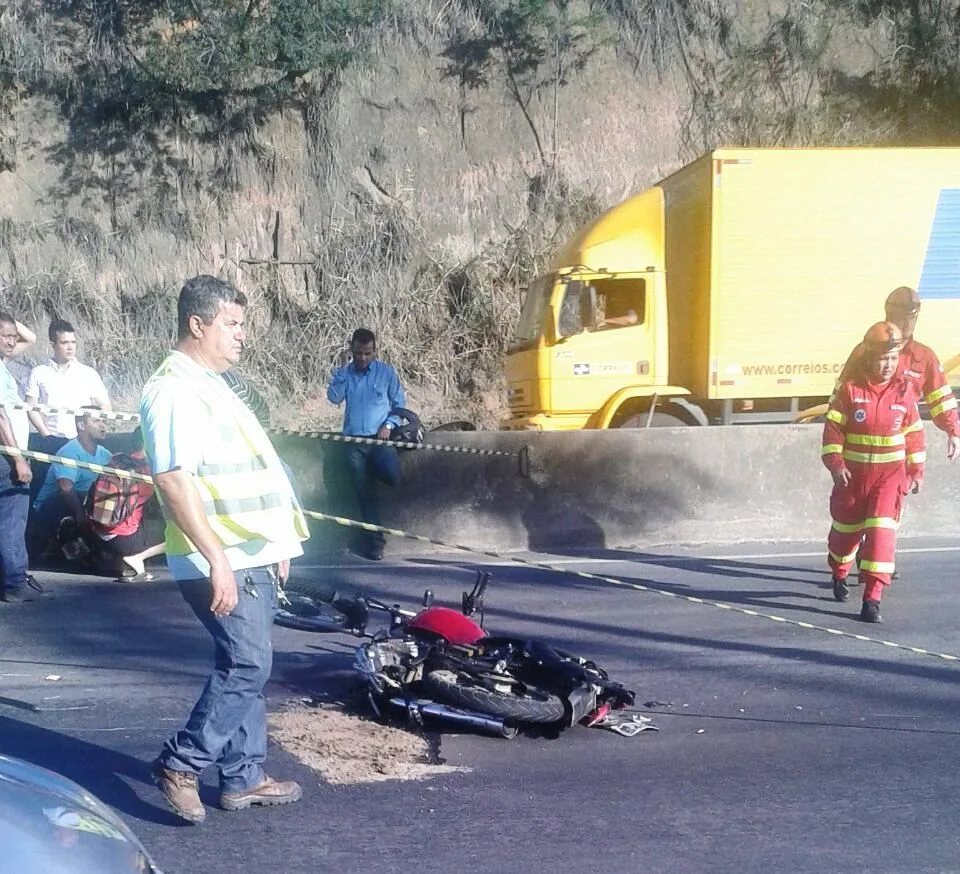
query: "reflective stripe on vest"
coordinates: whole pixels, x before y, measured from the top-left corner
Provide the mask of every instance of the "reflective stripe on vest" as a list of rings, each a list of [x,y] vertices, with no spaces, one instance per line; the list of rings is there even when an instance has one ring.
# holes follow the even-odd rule
[[[941,403],[934,406],[931,406],[929,410],[931,417],[935,418],[945,412],[957,409],[957,401],[955,397],[952,396],[947,398]]]
[[[888,436],[884,435],[880,435],[858,434],[854,433],[846,435],[846,442],[849,444],[865,446],[890,447],[905,445],[905,438],[903,433]]]
[[[889,452],[860,452],[849,449],[844,449],[843,456],[845,460],[871,464],[879,464],[904,461],[906,455],[905,450],[897,450]]]
[[[204,502],[204,510],[207,515],[235,516],[241,514],[248,514],[276,508],[282,506],[282,498],[276,494],[236,499],[216,499]]]
[[[202,476],[211,476],[229,474],[245,473],[257,470],[265,470],[267,467],[267,462],[261,455],[255,457],[245,461],[231,463],[227,464],[221,463],[214,464],[210,463],[201,463],[196,474]]]
[[[949,385],[945,385],[932,391],[926,395],[924,399],[928,405],[933,406],[935,402],[943,398],[955,399],[952,387]]]

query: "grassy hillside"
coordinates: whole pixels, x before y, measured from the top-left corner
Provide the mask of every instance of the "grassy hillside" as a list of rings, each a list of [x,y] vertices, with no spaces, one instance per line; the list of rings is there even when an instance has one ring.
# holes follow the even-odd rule
[[[242,370],[269,395],[278,424],[332,426],[339,416],[324,400],[324,385],[352,329],[363,324],[379,333],[382,355],[400,369],[412,405],[430,424],[461,417],[492,427],[502,409],[501,363],[523,289],[562,240],[584,221],[714,145],[957,141],[957,3],[888,4],[863,0],[600,0],[592,4],[520,0],[401,0],[344,4],[321,0],[10,0],[0,16],[0,303],[42,333],[54,314],[72,319],[85,343],[81,354],[98,368],[126,407],[173,338],[176,293],[186,277],[203,271],[228,277],[251,298],[249,347]]]

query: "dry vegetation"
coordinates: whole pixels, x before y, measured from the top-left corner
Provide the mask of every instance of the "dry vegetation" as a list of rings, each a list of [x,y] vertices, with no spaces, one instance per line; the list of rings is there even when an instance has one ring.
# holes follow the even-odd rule
[[[267,394],[281,425],[332,426],[338,415],[323,399],[323,387],[350,331],[361,324],[379,332],[382,355],[396,365],[428,425],[460,417],[493,426],[502,405],[501,363],[525,283],[545,267],[555,246],[584,220],[717,144],[955,143],[959,132],[959,3],[922,0],[909,5],[867,0],[606,0],[566,3],[543,0],[400,0],[363,6],[334,36],[274,43],[268,58],[228,54],[223,10],[253,10],[258,28],[290,8],[321,8],[318,3],[144,0],[8,0],[0,12],[0,303],[43,332],[53,314],[72,319],[85,340],[85,356],[128,404],[172,338],[175,295],[184,278],[202,271],[229,277],[251,297],[251,341],[243,369]]]

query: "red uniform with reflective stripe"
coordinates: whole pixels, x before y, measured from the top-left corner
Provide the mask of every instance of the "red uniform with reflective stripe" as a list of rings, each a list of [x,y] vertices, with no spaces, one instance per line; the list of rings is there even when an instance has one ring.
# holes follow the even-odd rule
[[[916,395],[928,405],[931,417],[938,428],[951,436],[960,436],[960,420],[957,401],[939,360],[931,348],[912,338],[901,349],[897,372],[897,376],[906,380],[914,389]],[[854,349],[843,368],[838,384],[855,378],[863,348],[861,344]]]
[[[912,383],[916,394],[928,405],[931,417],[939,429],[953,436],[960,436],[960,421],[957,410],[957,401],[939,360],[931,348],[911,338],[901,350],[897,375]]]
[[[835,486],[829,500],[833,523],[828,540],[828,562],[837,578],[845,579],[852,565],[862,536],[860,576],[864,584],[864,599],[880,600],[883,585],[889,585],[894,566],[896,531],[899,523],[902,501],[907,492],[910,479],[921,480],[925,459],[924,433],[917,409],[916,384],[898,372],[888,383],[874,384],[862,378],[845,381],[838,389],[828,411],[823,433],[822,460],[833,473],[846,466],[852,477],[846,487]]]

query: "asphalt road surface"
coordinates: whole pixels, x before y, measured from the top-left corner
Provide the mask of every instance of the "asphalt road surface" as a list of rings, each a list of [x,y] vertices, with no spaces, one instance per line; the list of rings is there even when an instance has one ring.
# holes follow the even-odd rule
[[[957,544],[923,539],[901,541],[899,578],[883,602],[884,624],[870,627],[857,621],[859,589],[845,605],[833,603],[820,544],[743,545],[722,550],[685,548],[537,557],[684,596],[678,598],[483,559],[494,572],[486,619],[488,629],[539,636],[597,660],[637,693],[638,705],[661,729],[628,739],[597,729],[574,728],[555,738],[523,737],[510,741],[450,731],[435,737],[441,758],[470,770],[421,781],[333,787],[275,747],[268,764],[274,777],[302,781],[305,799],[297,805],[228,814],[211,806],[206,823],[196,828],[176,821],[149,780],[148,766],[166,736],[181,725],[208,673],[210,644],[169,580],[135,586],[46,573],[41,578],[56,594],[31,604],[0,605],[0,751],[52,768],[81,783],[122,813],[167,874],[312,874],[323,869],[348,874],[614,870],[663,874],[833,872],[918,874],[960,872],[957,812],[960,807],[960,663],[880,645],[880,639],[959,656]],[[300,565],[294,572],[357,587],[414,606],[427,586],[441,603],[455,604],[480,565],[453,553],[331,568]],[[340,686],[347,680],[354,639],[278,628],[270,706]],[[690,602],[686,597],[702,598],[872,638],[864,641]],[[207,774],[202,795],[215,805],[215,782]]]

